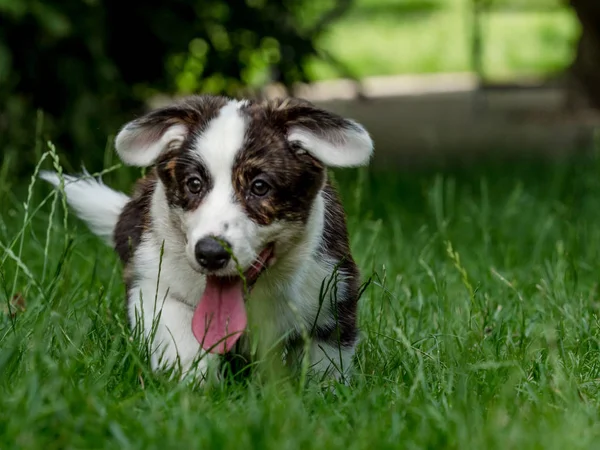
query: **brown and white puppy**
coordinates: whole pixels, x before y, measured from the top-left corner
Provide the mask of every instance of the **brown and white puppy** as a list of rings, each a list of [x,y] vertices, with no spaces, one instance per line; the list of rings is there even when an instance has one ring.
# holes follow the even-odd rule
[[[356,310],[359,293],[359,272],[350,252],[344,212],[337,195],[327,179],[327,167],[349,167],[367,164],[373,152],[372,140],[361,125],[294,98],[264,102],[238,101],[216,96],[194,96],[152,112],[126,125],[116,137],[116,151],[126,164],[153,168],[139,181],[131,198],[89,177],[65,177],[65,192],[70,205],[95,233],[111,242],[123,263],[128,299],[128,315],[133,327],[140,326],[151,344],[152,366],[155,370],[179,363],[184,371],[203,378],[215,357],[249,352],[249,329],[268,329],[270,335],[283,340],[288,354],[302,354],[302,336],[311,336],[309,357],[315,370],[339,377],[349,369],[357,338]],[[56,186],[61,182],[57,174],[46,172],[42,177]],[[323,295],[323,286],[329,283],[331,295]]]

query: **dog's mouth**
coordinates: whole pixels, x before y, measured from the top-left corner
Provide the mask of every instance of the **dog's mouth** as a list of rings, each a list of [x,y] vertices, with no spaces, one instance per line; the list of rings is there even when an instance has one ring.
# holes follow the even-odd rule
[[[230,351],[241,336],[247,325],[247,316],[244,301],[245,288],[250,289],[262,273],[275,262],[274,244],[269,244],[261,252],[249,269],[244,272],[244,277],[238,276],[227,276],[223,277],[208,275],[206,279],[206,286],[203,294],[194,313],[192,321],[192,332],[205,351],[222,354]]]

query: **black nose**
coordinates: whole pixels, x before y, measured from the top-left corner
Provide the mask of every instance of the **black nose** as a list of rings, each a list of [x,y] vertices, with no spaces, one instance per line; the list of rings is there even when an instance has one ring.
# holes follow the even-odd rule
[[[224,240],[218,240],[213,237],[207,237],[197,241],[195,248],[195,255],[198,262],[202,267],[208,270],[217,270],[223,268],[229,261],[231,257],[230,254],[221,243],[222,242],[229,247],[231,246]]]

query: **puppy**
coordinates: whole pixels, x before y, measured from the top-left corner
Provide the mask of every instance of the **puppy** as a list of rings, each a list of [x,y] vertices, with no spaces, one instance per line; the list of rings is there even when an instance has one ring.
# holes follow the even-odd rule
[[[373,152],[373,141],[361,125],[323,110],[306,101],[290,99],[261,102],[231,100],[220,96],[194,96],[154,111],[125,125],[116,137],[115,149],[125,164],[151,168],[137,184],[130,198],[89,177],[65,177],[64,191],[71,207],[93,232],[111,243],[122,261],[131,327],[140,327],[150,345],[152,370],[179,366],[184,374],[204,379],[213,362],[232,354],[250,358],[253,338],[267,335],[283,344],[284,354],[308,358],[316,373],[340,378],[350,370],[357,338],[357,305],[361,277],[350,251],[344,212],[336,192],[327,179],[327,168],[367,165]],[[61,182],[57,174],[45,171],[41,177],[58,187]]]

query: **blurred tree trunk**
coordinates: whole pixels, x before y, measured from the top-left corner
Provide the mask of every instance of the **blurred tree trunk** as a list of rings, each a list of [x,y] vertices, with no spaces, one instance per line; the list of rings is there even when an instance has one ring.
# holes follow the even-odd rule
[[[590,105],[600,109],[600,0],[570,0],[570,3],[577,15],[582,26],[582,34],[578,43],[576,57],[572,66],[572,74],[576,82],[583,91]]]

